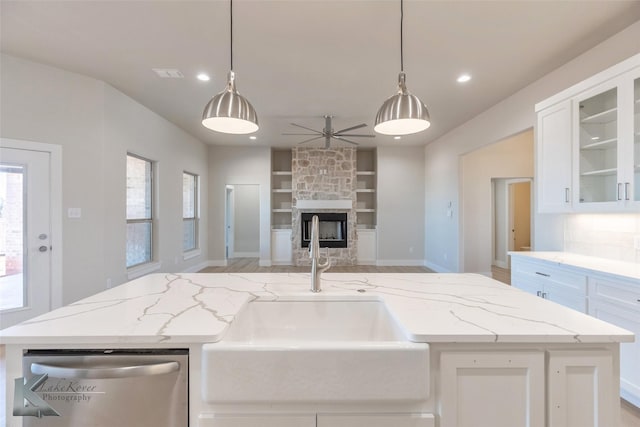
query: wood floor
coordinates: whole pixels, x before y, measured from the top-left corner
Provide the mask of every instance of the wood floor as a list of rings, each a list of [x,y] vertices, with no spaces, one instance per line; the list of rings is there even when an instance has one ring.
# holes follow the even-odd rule
[[[200,273],[225,273],[229,272],[238,273],[255,273],[253,272],[266,273],[309,272],[309,267],[282,266],[260,267],[257,258],[235,258],[228,260],[228,265],[224,267],[208,267],[200,271]],[[353,273],[433,273],[433,271],[425,267],[415,266],[388,266],[384,267],[374,266],[365,266],[336,266],[330,268],[329,272]],[[625,401],[621,400],[621,422],[620,427],[640,427],[640,409],[630,404]],[[510,284],[510,270],[492,266],[492,275],[494,279]]]
[[[311,267],[282,266],[260,267],[257,258],[236,258],[228,260],[227,266],[223,267],[208,267],[200,271],[200,273],[225,273],[229,272],[240,273],[277,273],[300,272],[309,272]],[[326,272],[345,273],[433,273],[433,271],[425,267],[417,266],[387,266],[385,267],[362,265],[356,266],[333,266]]]

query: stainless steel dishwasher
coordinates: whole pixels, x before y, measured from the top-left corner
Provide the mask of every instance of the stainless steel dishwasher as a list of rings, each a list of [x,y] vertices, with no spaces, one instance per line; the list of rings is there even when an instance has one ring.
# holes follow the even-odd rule
[[[188,427],[188,350],[84,350],[80,351],[58,350],[29,350],[23,357],[23,371],[25,386],[17,392],[14,404],[14,415],[23,415],[23,427],[115,427]]]

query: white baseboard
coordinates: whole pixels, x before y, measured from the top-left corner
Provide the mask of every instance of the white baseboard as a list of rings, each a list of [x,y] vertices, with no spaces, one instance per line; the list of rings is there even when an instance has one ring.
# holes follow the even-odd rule
[[[199,263],[184,270],[183,269],[183,273],[196,273],[200,271],[205,268],[210,267],[210,261],[206,261]]]
[[[368,265],[375,266],[377,265],[377,261],[375,260],[357,260],[356,265]]]
[[[437,273],[452,273],[452,271],[446,268],[434,263],[425,260],[423,265],[428,268],[436,272]]]
[[[241,252],[235,251],[231,257],[229,258],[257,258],[260,256],[259,252]]]
[[[272,260],[271,263],[272,266],[291,266],[293,265],[291,261],[280,261]]]
[[[377,260],[376,264],[374,265],[381,266],[423,266],[425,261],[421,260]]]

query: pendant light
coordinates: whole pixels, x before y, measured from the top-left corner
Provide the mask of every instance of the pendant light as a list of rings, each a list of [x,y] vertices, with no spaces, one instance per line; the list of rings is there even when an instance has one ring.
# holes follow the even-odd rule
[[[221,92],[214,96],[207,104],[204,109],[202,120],[202,124],[209,129],[219,132],[231,134],[245,134],[254,132],[258,130],[258,122],[257,113],[249,101],[238,93],[235,84],[235,74],[233,70],[233,0],[230,0],[230,63],[231,67],[228,76],[228,80],[226,88]]]
[[[427,129],[431,124],[428,110],[424,103],[416,96],[411,94],[406,87],[406,76],[404,72],[403,61],[403,0],[400,0],[400,47],[401,69],[398,79],[398,92],[394,95],[388,98],[379,109],[375,120],[374,131],[382,134],[393,135],[404,135],[416,133]]]

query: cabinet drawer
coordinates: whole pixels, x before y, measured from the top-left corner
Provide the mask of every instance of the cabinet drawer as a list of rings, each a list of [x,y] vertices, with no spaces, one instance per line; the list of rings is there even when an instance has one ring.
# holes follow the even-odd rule
[[[638,281],[624,280],[616,280],[598,276],[589,276],[589,299],[595,298],[615,304],[628,309],[640,311],[640,284]]]
[[[539,262],[521,261],[514,258],[512,261],[512,275],[536,277],[542,282],[546,282],[551,281],[559,285],[574,289],[579,292],[586,293],[587,275],[571,270],[566,267],[559,266],[543,261]]]

